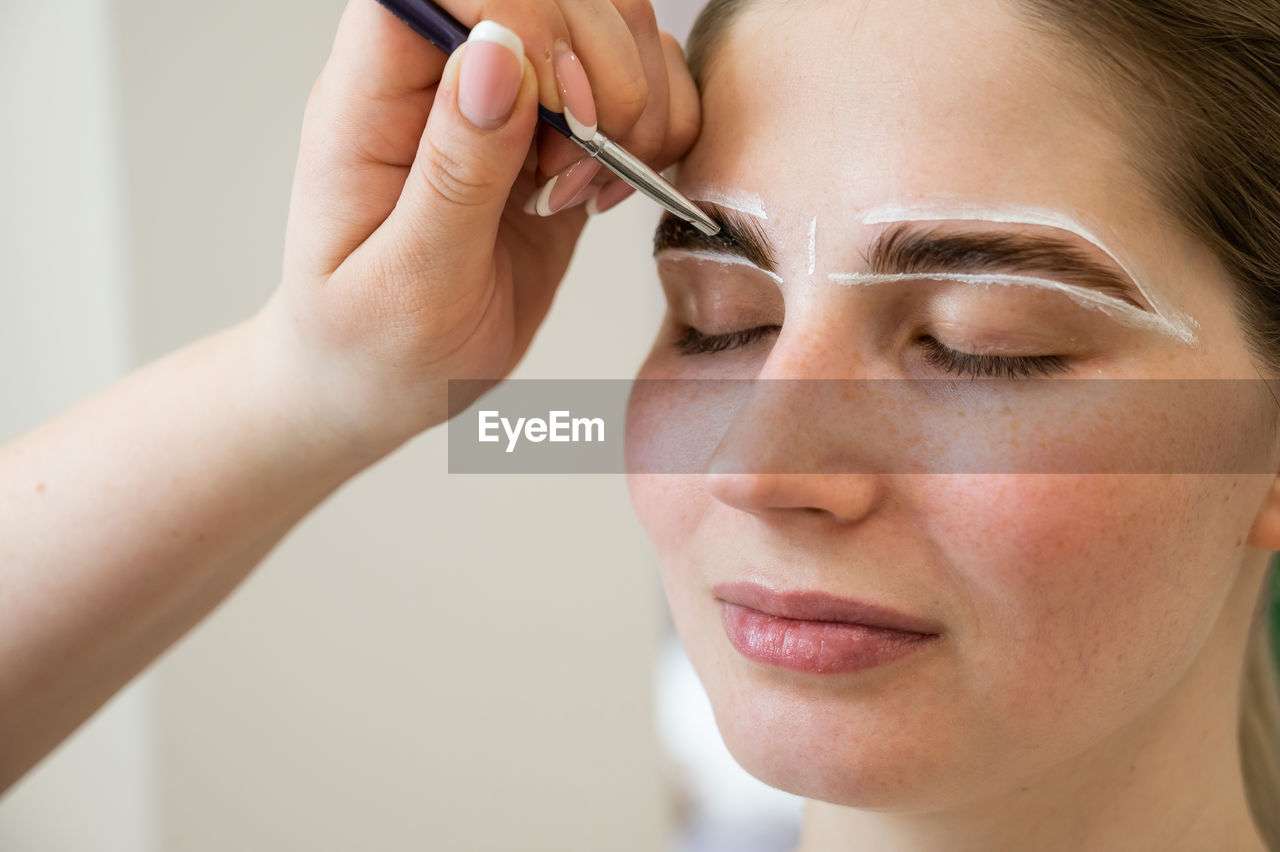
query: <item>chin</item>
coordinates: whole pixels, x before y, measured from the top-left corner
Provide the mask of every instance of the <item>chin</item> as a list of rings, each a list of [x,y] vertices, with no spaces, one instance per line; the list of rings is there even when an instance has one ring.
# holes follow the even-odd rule
[[[811,697],[762,687],[737,694],[729,701],[718,699],[712,691],[712,704],[719,728],[731,754],[747,772],[772,787],[800,796],[857,808],[893,811],[923,807],[933,796],[938,766],[920,753],[910,736]]]
[[[691,660],[709,696],[719,729],[731,754],[747,772],[772,787],[803,797],[866,810],[905,812],[939,808],[969,798],[993,780],[991,752],[980,747],[984,726],[967,724],[957,707],[946,708],[938,697],[948,692],[937,678],[948,663],[945,653],[900,661],[852,675],[816,676],[775,669],[743,658],[726,640],[718,620],[699,617],[693,625],[677,617],[677,626]]]

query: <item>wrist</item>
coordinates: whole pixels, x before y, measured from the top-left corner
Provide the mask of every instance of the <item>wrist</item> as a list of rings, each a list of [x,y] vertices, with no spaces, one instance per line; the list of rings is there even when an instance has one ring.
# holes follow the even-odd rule
[[[258,313],[244,323],[249,374],[254,377],[253,393],[294,437],[297,450],[316,460],[355,472],[385,457],[421,431],[418,421],[402,412],[395,396],[362,372],[355,358],[315,345],[289,309],[289,301],[278,291]],[[447,405],[444,394],[445,381],[426,389],[432,396],[440,396],[438,403],[423,396],[420,387],[418,403],[443,410]]]

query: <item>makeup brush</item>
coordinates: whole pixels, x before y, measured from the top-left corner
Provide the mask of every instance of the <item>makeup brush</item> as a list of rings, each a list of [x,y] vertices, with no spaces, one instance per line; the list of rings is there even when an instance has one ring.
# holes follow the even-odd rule
[[[625,182],[708,236],[715,236],[721,229],[710,217],[642,161],[598,131],[589,140],[575,135],[564,115],[539,105],[539,119],[574,142]],[[468,28],[431,0],[378,0],[384,7],[446,54],[451,54],[467,41],[470,33]]]

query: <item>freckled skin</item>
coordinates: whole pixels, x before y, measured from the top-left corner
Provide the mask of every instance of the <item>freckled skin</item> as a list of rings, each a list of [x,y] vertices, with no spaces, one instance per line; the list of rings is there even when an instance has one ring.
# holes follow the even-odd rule
[[[1152,829],[1132,800],[1175,802],[1194,795],[1195,767],[1225,768],[1244,633],[1266,564],[1253,525],[1273,493],[1277,463],[1275,408],[1257,388],[1207,385],[1202,392],[1151,383],[1125,396],[1118,382],[1028,396],[920,399],[905,391],[851,383],[843,395],[781,382],[744,403],[658,389],[631,407],[627,450],[633,459],[662,459],[679,437],[719,474],[629,475],[633,504],[654,546],[678,633],[709,693],[729,749],[746,769],[781,789],[874,814],[960,814],[1008,822],[1016,800],[1024,840],[1039,831],[1096,839],[1128,821]],[[1125,164],[1124,140],[1086,83],[1052,59],[1056,46],[993,3],[874,2],[761,4],[743,16],[720,48],[705,89],[703,135],[679,172],[682,183],[746,188],[764,198],[783,283],[734,284],[786,304],[781,333],[743,350],[681,357],[664,325],[640,378],[947,379],[922,367],[896,326],[929,316],[899,298],[825,282],[826,269],[858,270],[859,254],[877,234],[849,212],[884,198],[926,202],[935,196],[1026,202],[1084,211],[1106,227],[1199,325],[1197,347],[1041,302],[991,330],[1015,332],[1021,319],[1080,351],[1069,377],[1079,379],[1250,379],[1259,376],[1233,312],[1229,283],[1207,249],[1187,239]],[[712,584],[743,579],[867,599],[939,619],[948,630],[930,650],[854,676],[818,677],[748,664],[725,638]],[[1008,466],[998,472],[959,473],[967,441]],[[816,215],[823,222],[817,275],[808,276],[808,228]],[[1177,753],[1199,729],[1201,757]],[[1199,763],[1218,745],[1222,759]],[[960,314],[990,310],[965,303]],[[1015,298],[995,289],[985,299]]]

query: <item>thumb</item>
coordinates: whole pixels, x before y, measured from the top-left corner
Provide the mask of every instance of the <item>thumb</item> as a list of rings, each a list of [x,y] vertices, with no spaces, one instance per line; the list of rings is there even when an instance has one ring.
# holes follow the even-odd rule
[[[532,64],[525,58],[522,41],[514,32],[491,21],[482,21],[473,29],[470,38],[447,62],[404,190],[392,216],[394,230],[406,241],[413,267],[425,262],[433,273],[446,271],[467,277],[490,270],[501,218],[514,184],[525,165],[537,125],[538,83]]]

